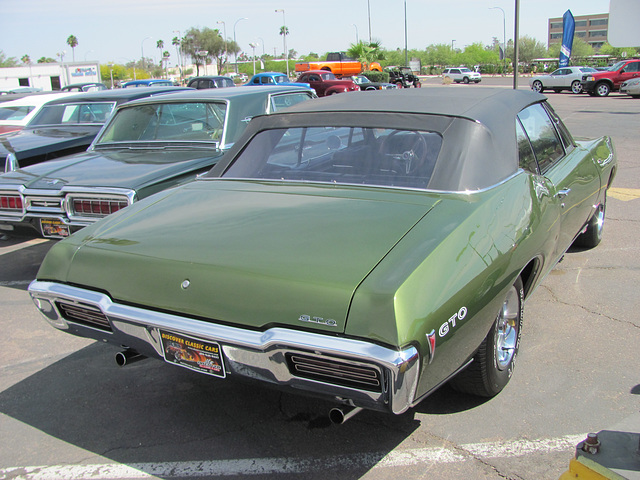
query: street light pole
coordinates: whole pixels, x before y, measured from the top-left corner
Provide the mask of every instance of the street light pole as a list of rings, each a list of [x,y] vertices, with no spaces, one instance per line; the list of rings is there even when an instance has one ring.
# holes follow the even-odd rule
[[[148,39],[152,39],[154,37],[149,36],[149,37],[144,38],[141,43],[141,52],[142,66],[144,70],[146,70],[146,66],[144,56],[143,47],[144,41]]]
[[[234,38],[234,42],[236,45],[237,48],[236,35],[236,31],[235,31],[237,23],[241,21],[241,20],[245,20],[249,18],[246,17],[243,17],[239,19],[234,23],[233,32]],[[234,54],[235,62],[235,73],[238,73],[237,54],[237,53]]]
[[[368,14],[368,22],[369,40],[369,44],[373,43],[372,42],[371,29],[371,24],[370,5],[370,0],[367,0]]]
[[[215,23],[219,24],[223,24],[224,43],[225,49],[225,68],[227,64],[227,46],[226,29],[226,25],[224,21],[218,21]]]
[[[502,49],[504,66],[504,70],[503,75],[506,74],[506,17],[504,9],[500,7],[489,7],[489,9],[498,9],[502,12],[503,18],[503,45]]]
[[[408,67],[408,52],[407,48],[408,44],[407,23],[407,11],[406,0],[404,0],[404,21],[405,41],[405,66]]]
[[[514,90],[518,88],[518,74],[519,52],[519,42],[518,38],[519,34],[519,18],[520,0],[515,0],[514,33],[514,71],[513,88]]]
[[[252,49],[253,70],[253,75],[257,74],[256,73],[255,64],[255,49],[258,45],[257,44],[252,42],[253,43],[249,43],[249,45]]]
[[[285,15],[285,10],[283,9],[277,9],[276,8],[275,13],[282,12],[283,16],[283,25],[284,29],[283,34],[284,49],[286,66],[286,71],[287,77],[289,77],[289,73],[288,54],[286,38],[287,34],[287,31]]]
[[[352,24],[355,28],[356,36],[356,44],[360,44],[359,43],[358,28],[356,24],[354,24],[356,23]]]

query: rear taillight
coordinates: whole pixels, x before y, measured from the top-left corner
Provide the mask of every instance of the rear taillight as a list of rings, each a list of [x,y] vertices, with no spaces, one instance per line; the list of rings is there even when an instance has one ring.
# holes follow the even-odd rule
[[[23,205],[22,198],[17,195],[0,195],[0,209],[10,211],[23,211]]]
[[[128,206],[128,202],[126,201],[110,199],[90,198],[74,198],[72,202],[73,214],[77,216],[98,217],[106,216],[116,212]]]

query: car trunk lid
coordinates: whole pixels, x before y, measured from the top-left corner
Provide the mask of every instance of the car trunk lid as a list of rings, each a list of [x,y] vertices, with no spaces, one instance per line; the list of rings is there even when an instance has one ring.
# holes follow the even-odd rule
[[[66,281],[106,291],[116,300],[203,319],[259,329],[280,325],[343,332],[353,292],[368,274],[393,247],[438,201],[423,194],[379,189],[300,185],[296,186],[217,180],[196,182],[172,192],[161,194],[158,201],[140,203],[88,229],[69,271]]]

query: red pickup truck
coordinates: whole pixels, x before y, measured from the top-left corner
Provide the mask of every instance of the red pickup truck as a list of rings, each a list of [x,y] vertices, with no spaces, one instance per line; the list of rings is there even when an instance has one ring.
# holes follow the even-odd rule
[[[594,72],[583,75],[581,82],[584,91],[593,96],[603,97],[608,95],[612,91],[617,91],[623,82],[636,77],[640,77],[640,59],[632,59],[619,62],[612,66],[607,71]]]

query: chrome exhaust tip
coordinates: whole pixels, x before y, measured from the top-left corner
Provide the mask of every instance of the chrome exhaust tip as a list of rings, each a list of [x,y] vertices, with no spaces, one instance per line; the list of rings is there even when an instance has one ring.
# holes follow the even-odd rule
[[[124,350],[124,351],[116,353],[115,360],[118,366],[122,367],[129,364],[134,363],[137,361],[145,359],[146,357],[132,350]]]
[[[345,407],[340,408],[332,408],[329,413],[329,418],[332,423],[339,425],[344,423],[358,413],[364,409],[361,407]]]

